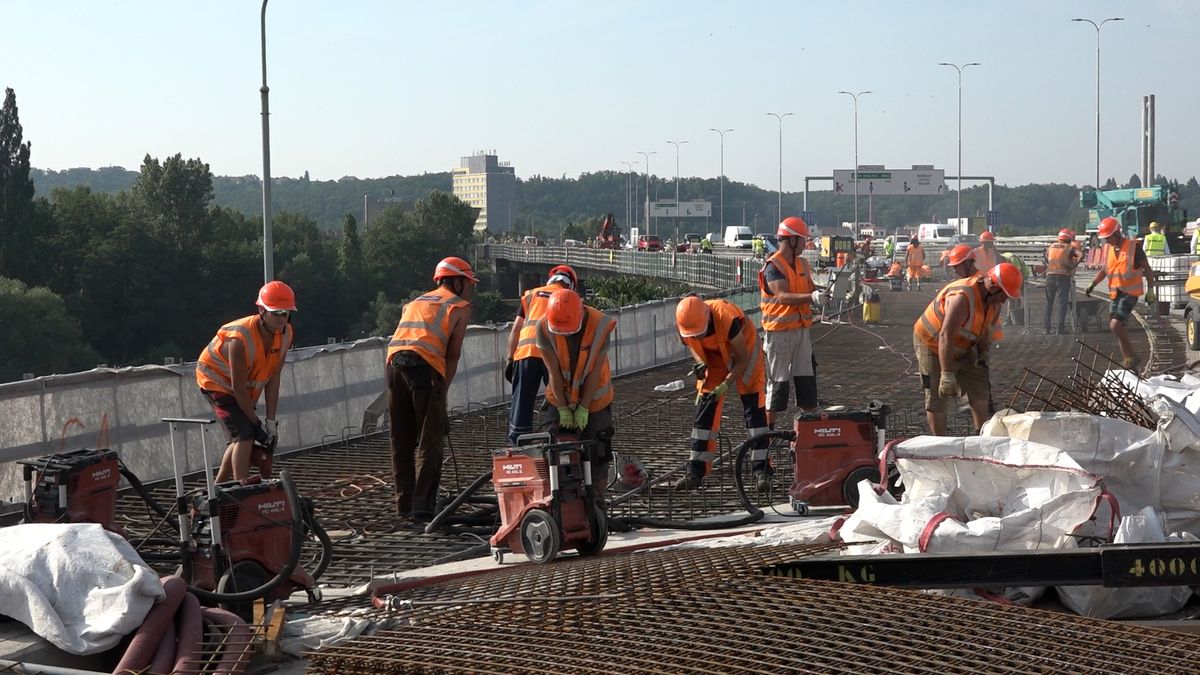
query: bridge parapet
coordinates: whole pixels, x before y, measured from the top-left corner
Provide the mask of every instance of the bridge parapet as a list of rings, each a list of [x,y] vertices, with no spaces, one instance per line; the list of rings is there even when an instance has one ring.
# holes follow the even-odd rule
[[[663,252],[640,253],[635,251],[563,247],[528,246],[512,244],[486,244],[478,247],[478,256],[483,259],[548,265],[567,264],[581,268],[665,279],[691,285],[700,285],[715,289],[729,289],[752,284],[762,263],[756,259],[717,255]]]

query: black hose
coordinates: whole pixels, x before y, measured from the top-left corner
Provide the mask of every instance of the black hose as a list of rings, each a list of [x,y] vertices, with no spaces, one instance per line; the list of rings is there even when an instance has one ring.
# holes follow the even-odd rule
[[[461,492],[428,523],[424,529],[424,533],[429,534],[438,530],[445,520],[447,520],[458,508],[465,501],[486,482],[491,480],[493,472],[489,470],[479,476]]]
[[[304,521],[320,543],[321,547],[321,556],[320,561],[314,570],[310,572],[314,581],[319,579],[333,558],[333,544],[330,538],[315,516],[315,508],[311,499],[305,498],[304,503]]]
[[[765,434],[750,438],[743,442],[732,451],[735,457],[733,476],[739,499],[749,513],[758,513],[760,518],[764,513],[749,498],[746,492],[743,477],[743,468],[745,464],[747,452],[753,442],[765,439],[781,438],[790,441],[795,440],[795,432],[790,430],[782,431],[772,430]]]
[[[168,518],[169,512],[160,505],[156,501],[134,473],[122,463],[119,466],[119,472],[129,483],[131,487],[157,515],[164,518]],[[174,527],[178,530],[178,521],[172,517],[171,520]]]

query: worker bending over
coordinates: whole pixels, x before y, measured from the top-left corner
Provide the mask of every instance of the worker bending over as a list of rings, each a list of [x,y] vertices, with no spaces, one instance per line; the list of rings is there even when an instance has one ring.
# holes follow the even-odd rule
[[[1010,263],[1001,263],[983,274],[954,281],[944,286],[914,325],[913,347],[918,360],[924,393],[928,427],[932,435],[942,436],[946,434],[946,405],[961,393],[967,394],[975,428],[977,432],[989,416],[990,385],[988,367],[990,335],[1002,305],[1008,298],[1019,298],[1022,284],[1020,272]]]
[[[612,441],[615,431],[611,407],[614,396],[608,357],[610,338],[616,326],[616,321],[599,310],[585,305],[576,291],[561,289],[554,292],[549,299],[545,320],[538,327],[537,340],[548,375],[546,400],[549,405],[544,423],[556,438],[565,430],[572,431],[582,440],[596,442],[592,457],[593,484],[602,494],[607,488],[609,464],[612,459]]]
[[[278,433],[276,418],[282,367],[294,338],[289,316],[296,310],[294,293],[288,285],[279,281],[271,281],[261,287],[256,301],[257,313],[231,322],[220,328],[197,360],[196,379],[203,396],[212,404],[215,414],[223,423],[229,441],[215,479],[217,483],[248,478],[255,441],[265,448],[272,448]],[[266,391],[265,422],[258,417],[256,407],[259,396]],[[269,474],[269,459],[259,470]]]
[[[905,257],[907,272],[907,282],[909,290],[920,290],[923,267],[925,263],[925,251],[915,235],[910,240],[909,244],[905,252]]]
[[[443,458],[442,444],[447,432],[447,392],[458,368],[466,328],[470,318],[470,299],[478,280],[469,264],[459,257],[448,257],[437,263],[433,277],[437,287],[407,303],[388,348],[385,369],[390,422],[390,439],[396,511],[401,518],[409,517],[417,523],[431,520],[435,512]]]
[[[1140,369],[1140,360],[1135,354],[1127,332],[1126,325],[1139,297],[1143,295],[1143,276],[1149,286],[1144,295],[1146,303],[1151,304],[1157,300],[1154,288],[1154,276],[1145,254],[1135,241],[1124,236],[1119,223],[1115,218],[1107,217],[1102,220],[1098,229],[1098,237],[1104,244],[1103,255],[1104,263],[1084,293],[1090,297],[1096,285],[1107,277],[1110,300],[1110,329],[1117,338],[1123,358],[1123,366],[1136,374]]]
[[[1052,314],[1057,313],[1057,333],[1061,335],[1066,333],[1065,322],[1069,302],[1073,292],[1073,277],[1076,269],[1082,258],[1080,251],[1073,246],[1075,236],[1072,230],[1063,228],[1059,233],[1057,241],[1049,245],[1042,256],[1046,266],[1046,304],[1043,326],[1045,334],[1050,335],[1052,326]]]
[[[508,440],[510,445],[516,445],[518,436],[532,432],[534,428],[534,406],[541,387],[546,380],[546,371],[540,350],[537,345],[537,328],[544,319],[549,299],[555,291],[563,289],[577,290],[578,277],[574,269],[566,265],[558,265],[550,270],[546,284],[528,291],[522,295],[520,306],[509,336],[505,369],[505,376],[512,385],[512,398],[510,407]]]
[[[741,400],[748,436],[752,439],[768,433],[765,405],[765,368],[756,328],[740,308],[724,299],[703,300],[696,295],[688,295],[678,303],[675,316],[678,334],[695,359],[696,389],[695,415],[691,439],[691,453],[686,472],[675,484],[675,490],[693,490],[700,486],[716,456],[717,433],[719,429],[724,396],[732,385]],[[771,470],[767,461],[768,439],[764,437],[752,442],[751,465],[757,489],[761,492],[770,490]]]

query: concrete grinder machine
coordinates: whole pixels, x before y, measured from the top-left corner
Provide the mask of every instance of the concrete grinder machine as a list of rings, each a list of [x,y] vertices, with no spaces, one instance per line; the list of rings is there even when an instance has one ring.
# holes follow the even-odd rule
[[[793,428],[795,436],[792,445],[794,468],[794,481],[789,490],[789,502],[795,512],[801,515],[807,514],[810,506],[848,505],[856,509],[859,500],[858,483],[865,479],[877,485],[881,483],[879,459],[886,445],[887,418],[891,412],[888,405],[873,400],[867,407],[830,406],[796,415]],[[899,490],[891,486],[895,479],[888,471],[889,490]]]

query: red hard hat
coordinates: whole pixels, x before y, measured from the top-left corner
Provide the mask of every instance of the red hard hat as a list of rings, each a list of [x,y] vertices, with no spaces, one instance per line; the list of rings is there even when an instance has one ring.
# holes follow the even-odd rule
[[[1114,235],[1120,230],[1120,224],[1118,220],[1112,217],[1105,217],[1100,223],[1098,230],[1098,237],[1101,239],[1105,239]]]
[[[778,225],[776,234],[780,237],[809,237],[809,231],[807,225],[801,218],[795,216],[791,216],[786,218]]]
[[[999,286],[1009,298],[1015,299],[1021,297],[1021,290],[1023,282],[1023,278],[1019,270],[1015,265],[1006,262],[1004,263],[999,263],[988,271],[988,277]]]
[[[582,325],[584,312],[582,300],[574,290],[566,289],[561,289],[552,293],[548,302],[546,316],[548,328],[551,333],[563,335],[570,335],[579,331]]]
[[[1065,228],[1058,233],[1058,239],[1063,242],[1070,242],[1074,241],[1075,237],[1074,233],[1071,229]]]
[[[548,283],[564,280],[569,281],[568,286],[573,289],[577,287],[578,279],[577,274],[573,268],[567,265],[559,265],[552,268],[549,272]]]
[[[434,281],[438,281],[447,278],[463,277],[474,283],[478,283],[478,279],[467,261],[458,257],[446,257],[437,264],[433,277]]]
[[[995,235],[990,231],[984,231],[980,236],[980,241],[995,241]]]
[[[684,298],[678,303],[675,314],[677,329],[681,337],[685,338],[702,336],[707,332],[710,314],[710,310],[704,301],[699,296],[691,295]]]
[[[295,296],[293,290],[286,284],[280,281],[270,281],[259,289],[256,305],[268,311],[296,311]]]
[[[961,244],[954,247],[949,253],[948,262],[950,266],[955,266],[974,259],[974,249],[967,245]]]

